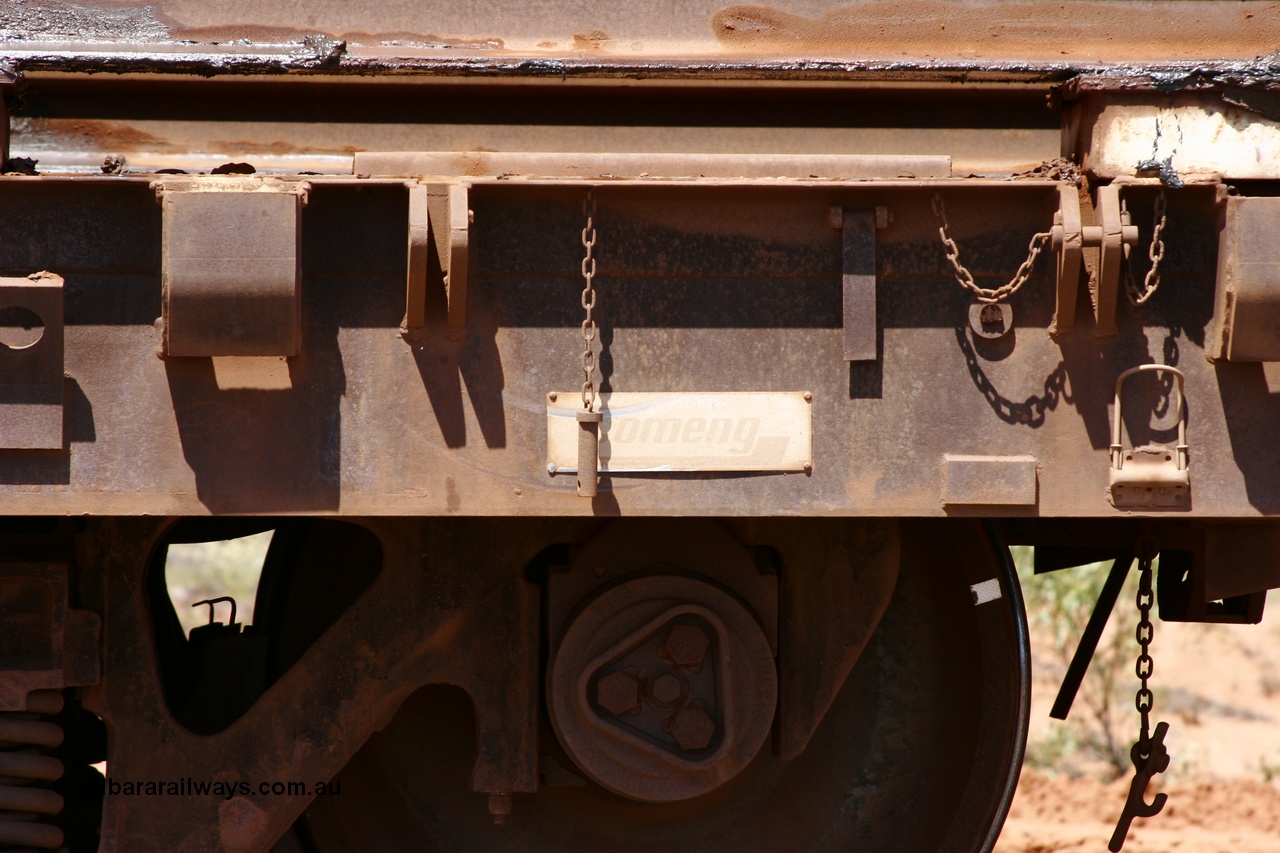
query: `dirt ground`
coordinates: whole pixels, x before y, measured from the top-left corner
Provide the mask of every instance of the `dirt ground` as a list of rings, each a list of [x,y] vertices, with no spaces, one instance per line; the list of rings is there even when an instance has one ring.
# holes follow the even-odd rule
[[[1154,647],[1156,719],[1169,721],[1170,770],[1154,779],[1147,796],[1167,791],[1170,801],[1156,818],[1135,820],[1123,849],[1129,853],[1280,853],[1280,596],[1274,596],[1261,626],[1210,626],[1157,622]],[[1067,725],[1079,733],[1100,730],[1078,703],[1066,724],[1047,718],[1062,668],[1044,646],[1034,652],[1033,708],[1028,762],[996,853],[1058,853],[1062,851],[1105,851],[1128,790],[1129,778],[1104,781],[1114,774],[1086,749],[1061,748]],[[1131,743],[1139,723],[1130,703],[1119,708],[1118,734]],[[1132,691],[1132,668],[1119,675],[1120,689]]]
[[[1136,819],[1123,849],[1129,853],[1271,853],[1280,850],[1280,786],[1242,778],[1218,781],[1179,781],[1161,786],[1158,777],[1149,794],[1159,789],[1168,793],[1169,801],[1160,814],[1149,820]],[[1058,853],[1062,851],[1105,851],[1128,789],[1127,779],[1107,784],[1088,778],[1074,779],[1025,769],[1006,827],[995,849],[997,853]]]

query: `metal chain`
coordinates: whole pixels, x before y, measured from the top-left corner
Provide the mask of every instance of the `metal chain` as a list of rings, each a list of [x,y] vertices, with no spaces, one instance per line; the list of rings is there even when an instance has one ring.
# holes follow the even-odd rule
[[[1139,563],[1139,589],[1136,595],[1136,603],[1141,617],[1134,634],[1141,650],[1135,665],[1135,672],[1141,683],[1135,695],[1135,707],[1141,718],[1140,736],[1137,746],[1139,753],[1144,757],[1150,753],[1150,715],[1153,705],[1153,695],[1148,686],[1148,680],[1153,671],[1153,660],[1148,651],[1155,631],[1149,617],[1154,597],[1152,589],[1152,558],[1143,555]]]
[[[983,288],[977,285],[971,273],[960,263],[958,246],[948,233],[949,226],[943,201],[940,192],[933,195],[933,208],[939,227],[939,232],[947,260],[951,266],[958,283],[975,294],[980,303],[997,303],[1014,294],[1023,286],[1030,277],[1037,257],[1049,242],[1051,235],[1048,231],[1034,234],[1029,244],[1027,258],[1019,267],[1010,281],[1001,287],[993,289]]]
[[[581,326],[581,331],[584,348],[581,358],[581,363],[584,379],[582,387],[583,410],[592,411],[596,397],[593,375],[595,360],[593,345],[597,332],[597,327],[592,315],[596,304],[596,294],[593,283],[596,272],[596,260],[593,253],[597,238],[594,220],[596,211],[593,191],[589,189],[583,203],[583,212],[586,222],[581,234],[581,242],[586,251],[580,266],[585,285],[580,300],[585,316]]]
[[[1165,254],[1165,245],[1163,239],[1163,234],[1167,221],[1166,194],[1162,189],[1157,195],[1154,206],[1152,239],[1148,249],[1148,254],[1151,265],[1145,277],[1143,287],[1139,288],[1133,278],[1132,263],[1127,265],[1126,280],[1126,295],[1133,306],[1141,306],[1153,296],[1160,284],[1159,266]]]

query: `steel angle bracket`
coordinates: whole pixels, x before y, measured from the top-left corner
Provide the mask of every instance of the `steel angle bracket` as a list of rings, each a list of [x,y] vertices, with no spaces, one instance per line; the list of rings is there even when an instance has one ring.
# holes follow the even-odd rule
[[[430,234],[428,212],[428,190],[425,185],[415,182],[407,185],[408,195],[408,220],[406,302],[406,312],[401,331],[406,338],[422,335],[426,324],[426,290],[429,262]]]
[[[308,198],[309,184],[267,179],[214,176],[152,183],[163,212],[162,244],[163,354],[170,357],[261,356],[297,356],[301,347],[300,252],[301,210]]]
[[[425,332],[430,250],[434,246],[440,264],[447,307],[446,334],[450,336],[461,334],[465,330],[469,251],[469,232],[473,217],[469,204],[470,185],[466,183],[430,183],[410,182],[408,186],[409,223],[407,250],[406,315],[402,331],[406,337],[421,337]]]

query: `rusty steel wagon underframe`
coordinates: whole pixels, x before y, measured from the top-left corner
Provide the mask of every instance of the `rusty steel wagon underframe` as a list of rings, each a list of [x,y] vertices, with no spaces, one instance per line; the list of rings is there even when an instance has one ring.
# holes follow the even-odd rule
[[[1158,611],[1167,620],[1258,622],[1267,589],[1279,586],[1280,260],[1280,136],[1271,6],[1173,3],[1139,27],[1124,27],[1126,4],[968,4],[966,13],[874,3],[808,17],[759,7],[602,10],[592,28],[566,24],[552,6],[491,20],[458,6],[412,22],[375,3],[320,4],[306,31],[269,8],[248,28],[220,5],[173,0],[144,7],[26,3],[0,16],[0,536],[0,844],[111,850],[480,849],[698,849],[705,846],[990,850],[1007,810],[1025,743],[1029,673],[1025,615],[1006,545],[1035,544],[1037,571],[1162,554]],[[273,531],[252,626],[217,623],[185,635],[165,589],[167,547]],[[95,790],[87,764],[104,759],[112,780],[345,781],[344,795],[230,789],[225,797]]]

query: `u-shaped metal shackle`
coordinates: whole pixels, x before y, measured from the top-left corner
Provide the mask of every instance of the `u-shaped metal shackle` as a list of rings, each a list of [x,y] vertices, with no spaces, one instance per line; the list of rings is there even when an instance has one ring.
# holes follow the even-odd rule
[[[1177,470],[1187,470],[1186,420],[1184,386],[1184,374],[1177,368],[1161,364],[1145,364],[1125,370],[1119,376],[1116,382],[1111,442],[1110,448],[1112,469],[1121,470],[1123,460],[1121,406],[1121,400],[1123,384],[1130,376],[1145,372],[1165,372],[1173,374],[1176,378],[1178,405],[1178,421]]]

